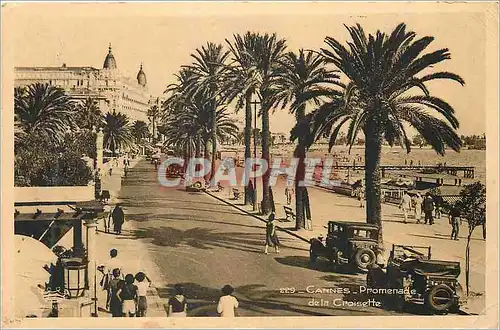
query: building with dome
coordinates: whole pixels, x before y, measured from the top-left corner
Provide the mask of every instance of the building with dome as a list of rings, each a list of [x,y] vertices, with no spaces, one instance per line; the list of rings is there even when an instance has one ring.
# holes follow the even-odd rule
[[[15,86],[26,86],[35,83],[45,83],[63,88],[73,99],[80,100],[91,98],[95,99],[98,103],[102,113],[115,111],[126,114],[132,121],[139,120],[148,122],[147,112],[149,108],[158,99],[153,95],[149,94],[146,75],[141,62],[136,78],[125,77],[120,71],[110,43],[103,65],[102,70],[91,66],[77,67],[68,66],[64,63],[61,67],[15,67]]]

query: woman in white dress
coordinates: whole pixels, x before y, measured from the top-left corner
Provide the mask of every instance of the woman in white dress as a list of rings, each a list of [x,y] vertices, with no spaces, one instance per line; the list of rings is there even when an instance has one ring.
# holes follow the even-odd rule
[[[414,206],[415,218],[418,224],[419,223],[420,223],[422,212],[422,206],[423,200],[420,194],[418,192],[415,197],[414,195]]]

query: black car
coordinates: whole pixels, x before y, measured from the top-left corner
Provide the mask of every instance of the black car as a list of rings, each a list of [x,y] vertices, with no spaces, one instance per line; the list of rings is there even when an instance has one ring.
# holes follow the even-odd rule
[[[322,257],[337,265],[349,265],[361,272],[366,272],[376,261],[377,242],[379,230],[378,226],[371,224],[356,222],[328,221],[328,233],[325,242],[322,236],[317,237],[310,240],[310,261],[315,262],[318,257]]]
[[[460,263],[456,262],[431,259],[431,246],[395,245],[392,248],[385,270],[374,264],[367,274],[367,287],[377,289],[391,289],[402,290],[404,293],[391,293],[386,296],[392,306],[399,310],[404,309],[406,303],[420,304],[433,313],[438,313],[458,311],[463,297],[463,290],[457,279],[460,273]]]

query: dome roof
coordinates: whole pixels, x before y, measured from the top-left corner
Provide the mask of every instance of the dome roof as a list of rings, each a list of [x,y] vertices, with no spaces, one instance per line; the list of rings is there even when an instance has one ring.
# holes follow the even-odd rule
[[[137,75],[137,79],[138,83],[139,84],[144,87],[147,85],[147,81],[146,76],[144,72],[141,63],[140,69]]]
[[[105,59],[103,66],[104,69],[117,69],[116,61],[113,54],[112,55],[111,42],[109,46],[109,51]]]

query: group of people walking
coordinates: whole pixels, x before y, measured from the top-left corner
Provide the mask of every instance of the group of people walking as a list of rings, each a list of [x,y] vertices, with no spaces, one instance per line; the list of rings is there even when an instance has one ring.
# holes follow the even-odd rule
[[[152,286],[152,281],[144,272],[140,271],[135,274],[125,272],[124,268],[118,255],[118,249],[111,249],[107,262],[98,266],[97,269],[101,272],[102,276],[100,283],[101,288],[106,292],[106,310],[114,317],[146,317],[148,306],[148,301],[147,296],[149,287]],[[168,317],[186,317],[188,309],[188,301],[184,294],[184,287],[180,284],[173,285],[173,294],[168,301]],[[239,305],[238,301],[233,295],[234,289],[229,285],[225,285],[221,290],[222,294],[217,305],[217,313],[222,317],[235,317],[235,311]]]
[[[430,225],[434,224],[435,219],[441,219],[441,199],[439,196],[433,197],[428,191],[423,199],[418,192],[413,198],[405,191],[401,199],[399,206],[402,209],[404,217],[404,223],[407,223],[408,219],[408,215],[413,208],[414,212],[414,216],[417,223],[421,223],[422,212],[424,215],[424,223]],[[459,229],[462,221],[461,220],[460,210],[456,204],[451,206],[448,216],[450,225],[452,226],[451,239],[458,240]]]
[[[440,204],[437,199],[433,198],[429,192],[427,192],[424,198],[418,192],[413,198],[409,196],[408,192],[404,191],[403,195],[400,202],[399,207],[403,212],[404,219],[404,223],[407,223],[409,214],[413,208],[414,213],[414,217],[417,223],[421,223],[422,213],[424,216],[424,223],[430,225],[434,224],[434,215],[436,219],[440,219],[441,215],[441,208]]]
[[[103,274],[100,283],[102,289],[106,291],[106,309],[110,312],[113,317],[145,317],[148,308],[147,297],[147,293],[148,289],[151,285],[151,279],[143,272],[137,272],[135,275],[131,273],[126,274],[121,263],[116,248],[110,251],[110,259],[104,264],[99,266],[98,269]]]

